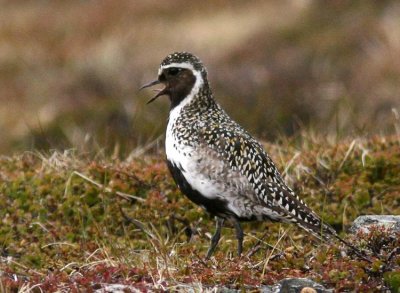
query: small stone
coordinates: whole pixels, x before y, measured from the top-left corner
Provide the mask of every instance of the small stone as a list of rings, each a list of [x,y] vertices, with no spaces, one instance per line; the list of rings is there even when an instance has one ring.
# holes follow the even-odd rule
[[[363,216],[359,216],[353,223],[349,230],[350,232],[355,233],[361,231],[365,233],[369,233],[371,227],[374,226],[383,227],[394,232],[400,232],[400,216],[388,215],[365,215]]]
[[[261,292],[266,293],[299,293],[297,292],[306,293],[330,293],[335,292],[331,289],[327,289],[322,285],[317,283],[312,280],[305,278],[287,278],[282,280],[276,284],[271,286],[265,286],[261,288]]]
[[[122,293],[129,292],[138,293],[142,292],[138,289],[132,286],[120,284],[102,284],[101,288],[95,287],[95,293]]]
[[[317,292],[314,288],[308,287],[303,287],[305,288],[301,289],[300,293],[317,293]]]

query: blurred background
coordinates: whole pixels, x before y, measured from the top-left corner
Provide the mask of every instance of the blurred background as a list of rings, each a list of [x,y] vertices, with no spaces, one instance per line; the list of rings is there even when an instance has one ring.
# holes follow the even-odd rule
[[[23,150],[76,148],[85,151],[100,151],[125,156],[142,145],[152,149],[161,147],[168,114],[168,98],[161,98],[155,103],[145,106],[146,101],[154,94],[150,91],[137,92],[140,85],[155,78],[161,60],[168,54],[175,51],[189,51],[200,57],[207,67],[216,98],[231,116],[260,138],[273,141],[284,135],[295,136],[303,129],[310,129],[323,135],[347,136],[354,135],[389,134],[394,131],[394,122],[400,109],[400,2],[396,0],[381,1],[353,0],[318,1],[306,0],[278,1],[193,1],[181,0],[159,1],[120,0],[88,1],[79,0],[59,1],[0,0],[0,153],[8,154]]]

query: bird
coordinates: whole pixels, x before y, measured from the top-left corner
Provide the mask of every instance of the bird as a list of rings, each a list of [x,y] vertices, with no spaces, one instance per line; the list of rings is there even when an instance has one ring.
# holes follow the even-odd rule
[[[191,201],[204,209],[216,219],[216,229],[213,235],[206,256],[207,260],[212,256],[220,240],[222,227],[226,221],[231,223],[235,229],[238,243],[237,254],[242,255],[244,234],[241,224],[244,221],[267,221],[293,223],[324,242],[336,238],[354,250],[361,257],[365,257],[357,248],[342,239],[332,227],[326,223],[285,183],[280,172],[261,144],[248,132],[230,117],[215,99],[209,82],[206,68],[198,57],[188,52],[175,52],[164,58],[158,70],[157,79],[144,85],[140,89],[161,85],[165,86],[147,103],[151,103],[161,96],[167,96],[171,102],[165,138],[165,149],[167,166],[177,186]]]

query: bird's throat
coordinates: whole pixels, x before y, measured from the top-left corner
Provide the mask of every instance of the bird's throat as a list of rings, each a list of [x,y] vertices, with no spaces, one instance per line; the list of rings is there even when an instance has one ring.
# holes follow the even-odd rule
[[[171,80],[168,86],[168,90],[169,96],[171,103],[171,110],[177,106],[184,100],[193,96],[197,94],[198,90],[198,83],[196,76],[192,74],[189,70],[188,72],[176,80]]]

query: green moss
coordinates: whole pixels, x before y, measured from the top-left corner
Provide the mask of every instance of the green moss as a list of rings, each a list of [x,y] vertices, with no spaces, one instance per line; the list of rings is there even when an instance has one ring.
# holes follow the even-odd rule
[[[359,205],[359,208],[362,208],[369,205],[371,200],[369,192],[366,190],[364,190],[355,194],[355,200],[358,207]]]
[[[384,273],[384,278],[385,282],[389,287],[391,291],[391,292],[398,293],[400,292],[400,271],[396,271],[394,272],[388,272]]]
[[[25,256],[25,259],[28,265],[32,266],[32,268],[40,268],[42,265],[43,257],[39,254],[37,255],[29,255]]]
[[[342,257],[338,244],[334,242],[325,247],[301,230],[288,225],[265,222],[244,224],[245,238],[245,253],[256,249],[251,257],[235,258],[236,244],[234,229],[227,223],[214,260],[206,263],[203,258],[209,244],[209,236],[214,232],[215,226],[213,219],[183,196],[173,182],[162,159],[149,156],[129,162],[115,162],[107,158],[95,162],[78,158],[72,154],[66,155],[56,154],[51,156],[55,163],[51,163],[45,155],[42,159],[20,156],[0,158],[0,178],[8,178],[0,187],[0,249],[3,256],[12,258],[12,263],[0,262],[0,270],[30,276],[49,276],[49,266],[54,270],[54,279],[63,278],[63,282],[74,282],[58,271],[65,267],[64,271],[72,273],[76,270],[85,275],[79,286],[89,286],[95,277],[104,282],[107,277],[102,273],[108,270],[102,267],[96,275],[94,263],[106,263],[110,272],[119,266],[126,266],[112,276],[119,280],[118,274],[128,277],[130,269],[140,270],[142,275],[134,280],[160,274],[169,285],[187,281],[188,277],[209,284],[235,284],[240,287],[248,285],[270,284],[288,276],[311,277],[339,290],[363,290],[368,286],[379,286],[383,284],[382,262],[376,260],[370,265],[348,257]],[[398,144],[389,144],[382,148],[383,141],[372,139],[369,143],[369,159],[363,167],[357,149],[341,164],[350,144],[345,142],[331,147],[325,140],[302,145],[302,152],[288,172],[289,177],[295,172],[299,172],[292,179],[296,188],[307,203],[339,232],[360,214],[377,213],[400,214],[400,207],[398,178],[394,175],[399,171]],[[386,256],[397,244],[395,239],[382,241],[386,236],[378,231],[368,239],[358,236],[354,238],[342,232],[341,236],[354,243],[360,242],[367,249],[374,249]],[[272,157],[283,157],[282,161],[289,162],[298,148],[290,144],[268,145]],[[113,192],[107,192],[106,188],[141,197],[144,201],[124,199]],[[71,177],[72,171],[77,171],[102,185],[102,189],[76,175]],[[400,264],[400,259],[394,257],[392,265],[396,270]],[[386,276],[385,282],[395,284],[396,277]],[[303,172],[296,165],[308,168],[309,172]],[[130,219],[138,220],[144,227],[133,223]],[[37,282],[45,283],[43,278],[38,277]],[[319,164],[323,159],[325,168]]]

